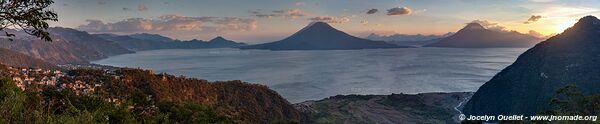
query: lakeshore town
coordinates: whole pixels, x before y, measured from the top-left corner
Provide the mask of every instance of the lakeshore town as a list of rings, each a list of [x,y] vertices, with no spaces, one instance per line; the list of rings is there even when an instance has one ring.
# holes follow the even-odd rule
[[[85,95],[104,96],[104,100],[118,105],[123,103],[122,96],[114,95],[105,91],[101,91],[104,82],[95,79],[91,77],[74,76],[60,70],[33,68],[24,68],[5,66],[1,72],[0,77],[7,79],[12,79],[16,86],[20,88],[21,90],[31,92],[41,92],[46,89],[53,89],[58,91],[67,90],[71,91],[76,95]],[[74,70],[85,71],[91,71],[96,74],[111,78],[114,80],[121,80],[122,75],[117,74],[116,68],[110,68],[94,66],[76,66],[68,65],[61,68],[67,68],[72,71]],[[145,70],[147,73],[154,74],[154,71],[150,70]]]

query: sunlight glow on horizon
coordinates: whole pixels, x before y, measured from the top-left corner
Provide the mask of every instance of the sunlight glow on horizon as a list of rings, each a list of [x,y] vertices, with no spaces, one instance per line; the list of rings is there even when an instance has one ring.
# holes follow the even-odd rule
[[[156,0],[138,1],[107,1],[100,4],[95,0],[74,2],[66,0],[57,0],[52,8],[59,13],[59,22],[50,22],[51,26],[58,26],[79,29],[79,26],[88,25],[87,32],[122,33],[152,33],[159,34],[182,40],[197,39],[207,40],[219,35],[234,40],[253,42],[264,42],[282,39],[302,28],[312,21],[317,17],[330,17],[320,19],[331,19],[332,25],[337,29],[356,36],[363,37],[371,33],[387,35],[394,34],[406,34],[439,35],[457,31],[473,20],[482,20],[497,24],[507,30],[528,34],[532,30],[546,36],[561,33],[576,22],[579,18],[589,15],[600,16],[600,8],[593,5],[600,4],[600,1],[546,1],[524,0],[488,1],[467,1],[463,0],[447,1],[432,0],[428,1],[400,1],[394,0],[364,1],[350,0],[306,1],[302,0],[290,1],[269,0],[245,1],[221,1],[217,0],[189,1]],[[402,15],[388,15],[387,11],[394,7],[410,7],[411,13]],[[533,14],[544,17],[530,23],[524,24]],[[160,19],[165,15],[176,15],[182,17],[174,20]],[[86,20],[102,21],[101,25],[92,25]],[[378,13],[366,14],[367,9],[378,9]],[[148,9],[140,10],[134,9],[142,4]],[[145,19],[138,22],[127,19]],[[140,25],[145,22],[151,25]],[[165,28],[149,28],[148,26]],[[263,3],[272,3],[267,6]]]

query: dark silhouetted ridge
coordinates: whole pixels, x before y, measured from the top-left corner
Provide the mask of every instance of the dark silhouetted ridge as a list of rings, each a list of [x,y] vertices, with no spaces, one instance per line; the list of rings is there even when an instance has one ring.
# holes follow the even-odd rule
[[[562,33],[538,44],[521,55],[518,58],[513,64],[504,69],[483,85],[478,90],[464,108],[464,112],[468,114],[479,115],[507,115],[520,114],[531,115],[551,109],[549,102],[555,94],[557,89],[569,85],[574,85],[585,95],[596,94],[600,93],[600,59],[600,22],[596,17],[588,16],[579,20],[573,27],[569,28]]]

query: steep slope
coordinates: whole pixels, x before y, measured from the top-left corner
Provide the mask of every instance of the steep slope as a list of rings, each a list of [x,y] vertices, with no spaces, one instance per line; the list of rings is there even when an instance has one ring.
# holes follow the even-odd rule
[[[124,35],[104,34],[94,34],[95,36],[108,40],[112,41],[125,48],[129,50],[135,51],[150,50],[159,49],[163,49],[168,48],[167,43],[165,42],[153,40],[146,40],[142,39],[134,38],[130,36]]]
[[[104,58],[108,56],[123,54],[132,52],[111,41],[108,41],[88,34],[88,33],[67,28],[50,28],[48,30],[53,40],[52,42],[48,42],[40,40],[39,39],[28,35],[22,32],[12,30],[10,31],[18,36],[12,41],[4,38],[0,39],[0,47],[19,52],[32,57],[40,59],[55,64],[86,64],[91,60],[96,60]]]
[[[585,95],[600,93],[600,59],[600,20],[592,16],[588,16],[581,19],[572,27],[564,31],[564,32],[538,44],[521,55],[518,58],[513,64],[504,69],[483,85],[478,90],[464,108],[465,114],[482,115],[496,115],[501,114],[505,115],[520,114],[530,115],[550,109],[549,102],[558,88],[570,85],[574,85]]]
[[[257,49],[280,50],[331,50],[354,49],[363,49],[386,48],[398,48],[402,47],[392,44],[386,43],[382,41],[373,41],[365,39],[358,38],[350,35],[338,30],[323,22],[315,22],[302,29],[296,33],[291,36],[279,41],[269,43],[239,47],[242,49]]]
[[[74,29],[68,28],[55,27],[53,28],[49,28],[48,31],[60,37],[65,40],[69,41],[69,42],[78,44],[81,47],[97,51],[104,56],[111,56],[129,53],[133,53],[132,52],[118,45],[117,43],[110,41],[91,35],[86,32],[80,31]],[[95,59],[91,59],[89,60],[93,60]]]
[[[426,47],[444,47],[467,48],[528,48],[538,43],[541,39],[528,35],[515,32],[494,31],[486,29],[478,23],[470,23],[462,29],[453,35],[442,39],[438,42],[433,43],[425,46]]]
[[[83,69],[81,70],[73,70],[68,73],[68,77],[61,78],[61,81],[66,84],[76,83],[76,80],[92,85],[98,84],[102,87],[97,87],[93,92],[101,97],[108,98],[119,99],[118,101],[126,100],[132,96],[140,93],[158,102],[195,103],[210,107],[220,114],[232,119],[236,123],[248,123],[252,124],[259,123],[270,123],[284,121],[302,122],[304,118],[302,114],[298,111],[286,100],[277,93],[265,86],[238,81],[227,81],[209,82],[205,80],[194,79],[163,74],[156,74],[152,71],[133,69],[119,69],[114,71],[94,70]]]
[[[0,58],[0,64],[16,67],[31,68],[55,69],[60,69],[59,67],[55,65],[36,58],[31,57],[24,54],[20,53],[10,50],[2,48],[0,48]]]

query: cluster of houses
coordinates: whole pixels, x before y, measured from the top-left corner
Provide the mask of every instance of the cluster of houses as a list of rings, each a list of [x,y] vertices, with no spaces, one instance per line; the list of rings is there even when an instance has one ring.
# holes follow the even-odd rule
[[[28,86],[33,85],[37,85],[56,86],[59,82],[59,78],[63,77],[64,73],[59,70],[55,70],[33,69],[24,69],[26,68],[21,69],[10,67],[9,68],[10,72],[13,76],[13,80],[17,86],[23,90],[26,90]]]
[[[45,87],[49,87],[56,88],[56,90],[68,90],[72,91],[75,95],[90,95],[102,92],[100,88],[103,84],[97,82],[93,83],[78,79],[78,77],[73,76],[58,70],[37,69],[23,68],[8,67],[8,71],[10,76],[15,84],[23,91],[42,91]],[[104,100],[119,105],[125,102],[121,96],[106,95]],[[111,77],[117,80],[119,80],[121,76],[116,74],[115,70],[109,69],[98,69],[103,70],[103,74]],[[147,99],[152,99],[152,95],[149,95]],[[150,73],[155,73],[152,71],[147,71]],[[157,108],[153,106],[152,107]]]
[[[68,75],[59,70],[36,69],[32,69],[18,68],[9,67],[10,73],[11,73],[13,82],[20,88],[25,91],[26,90],[32,90],[36,91],[41,89],[40,86],[45,87],[43,86],[56,87],[58,90],[69,89],[77,95],[86,94],[90,94],[94,92],[96,88],[102,86],[101,84],[90,84],[86,82],[80,80],[76,80],[73,82],[61,82],[61,79]]]

